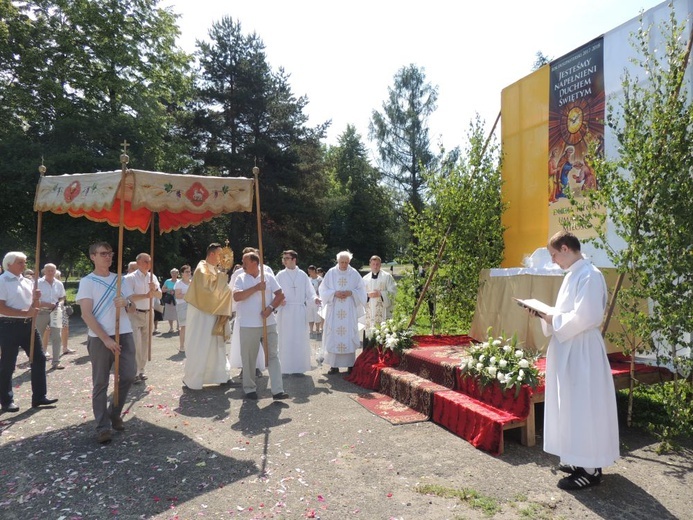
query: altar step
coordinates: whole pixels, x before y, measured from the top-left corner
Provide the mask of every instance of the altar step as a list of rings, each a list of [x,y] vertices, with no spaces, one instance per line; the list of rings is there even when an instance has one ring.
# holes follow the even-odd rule
[[[534,424],[534,406],[528,402],[526,393],[521,397],[526,400],[518,406],[507,406],[507,398],[503,392],[497,391],[502,395],[493,397],[487,392],[481,393],[478,387],[461,381],[460,364],[467,357],[466,348],[472,339],[464,336],[462,341],[456,345],[434,345],[410,349],[399,358],[378,356],[371,352],[365,351],[354,366],[354,374],[348,379],[370,389],[375,390],[420,413],[481,449],[496,455],[502,454],[504,445],[504,431],[515,428],[520,428],[522,444],[535,445]]]
[[[476,446],[494,454],[502,454],[504,445],[504,432],[511,429],[519,429],[521,444],[528,446],[536,445],[535,424],[535,405],[544,401],[544,387],[534,389],[524,386],[517,396],[514,391],[501,391],[497,384],[482,388],[477,381],[462,376],[459,365],[467,358],[466,349],[474,340],[466,336],[420,336],[415,338],[418,346],[400,355],[388,350],[381,352],[374,348],[364,350],[357,358],[352,373],[347,380],[362,387],[388,396],[420,413]],[[616,388],[626,388],[630,383],[630,359],[620,354],[610,354],[609,358]],[[667,369],[636,363],[635,378],[638,384],[653,384],[671,379],[671,374]],[[545,358],[536,363],[541,373],[545,370]]]

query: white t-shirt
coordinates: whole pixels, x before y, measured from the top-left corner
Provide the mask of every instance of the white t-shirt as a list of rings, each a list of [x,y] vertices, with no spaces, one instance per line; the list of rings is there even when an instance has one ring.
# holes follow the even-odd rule
[[[262,327],[262,295],[259,291],[254,293],[245,300],[235,302],[237,315],[236,318],[240,327]],[[233,288],[233,292],[241,291],[249,289],[260,283],[261,279],[260,275],[254,277],[243,271],[235,280]],[[267,306],[273,301],[275,292],[281,290],[281,288],[273,275],[265,273],[264,278],[266,284],[265,295],[265,302]],[[273,312],[266,320],[267,325],[272,325],[276,324],[276,319]]]
[[[174,286],[174,291],[180,291],[184,297],[190,287],[190,283],[185,283],[182,279],[178,279]],[[177,298],[176,301],[177,305],[180,304],[187,304],[183,298]]]
[[[106,277],[99,276],[92,273],[81,279],[76,297],[76,302],[81,305],[80,300],[88,299],[92,300],[92,312],[98,323],[109,336],[115,336],[115,329],[116,309],[113,301],[116,293],[117,274],[111,273]],[[126,311],[123,307],[120,314],[120,334],[131,333],[133,329]],[[127,284],[121,282],[121,295],[126,298],[133,293]],[[92,337],[98,337],[90,328],[88,335]]]

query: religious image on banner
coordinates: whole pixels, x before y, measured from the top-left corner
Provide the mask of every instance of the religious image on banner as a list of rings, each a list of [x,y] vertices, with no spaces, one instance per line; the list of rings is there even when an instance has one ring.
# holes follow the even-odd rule
[[[600,37],[562,57],[550,63],[550,90],[548,180],[549,236],[560,230],[570,230],[582,239],[595,236],[594,229],[582,226],[572,217],[576,211],[575,206],[571,207],[569,195],[578,200],[583,197],[585,192],[599,188],[590,164],[589,149],[595,144],[598,152],[603,154],[605,105],[603,58],[603,38]]]

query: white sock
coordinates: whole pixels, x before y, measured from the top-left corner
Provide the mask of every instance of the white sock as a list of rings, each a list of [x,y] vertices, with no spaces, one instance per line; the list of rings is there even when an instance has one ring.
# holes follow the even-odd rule
[[[584,471],[589,475],[596,475],[597,473],[597,472],[596,468],[586,468],[585,466]]]

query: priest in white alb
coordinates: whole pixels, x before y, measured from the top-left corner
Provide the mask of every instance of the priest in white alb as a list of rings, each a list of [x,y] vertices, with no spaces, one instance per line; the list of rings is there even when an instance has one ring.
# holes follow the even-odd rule
[[[607,301],[607,289],[602,273],[580,254],[580,241],[571,233],[562,231],[551,237],[548,247],[552,260],[567,272],[557,296],[555,307],[546,313],[532,312],[540,317],[544,334],[551,337],[546,358],[544,427],[544,450],[560,457],[559,469],[569,474],[558,482],[558,487],[567,490],[579,490],[600,484],[602,477],[602,468],[614,465],[619,456],[619,437],[614,384],[604,342],[600,329]]]
[[[367,331],[383,322],[391,317],[397,288],[393,276],[386,272],[381,270],[382,261],[379,256],[374,255],[370,259],[369,264],[371,271],[363,277],[367,294],[367,302],[365,308],[365,326]]]
[[[277,312],[277,325],[279,354],[283,374],[303,374],[311,369],[311,351],[308,318],[308,305],[312,304],[317,305],[320,301],[307,274],[297,267],[297,252],[292,250],[282,252],[282,261],[285,268],[276,275],[276,279],[281,287],[285,297]]]
[[[229,370],[227,363],[225,344],[225,333],[231,313],[232,290],[227,286],[228,276],[217,267],[221,259],[222,246],[218,242],[208,245],[206,259],[199,262],[184,300],[188,303],[185,348],[186,358],[183,383],[190,389],[201,390],[205,384],[226,384],[229,380]]]
[[[364,281],[358,271],[349,265],[353,255],[347,251],[342,251],[337,256],[337,265],[329,270],[326,274],[319,290],[321,300],[323,304],[322,315],[325,320],[323,330],[323,348],[324,360],[331,367],[328,373],[333,374],[339,373],[339,367],[346,367],[350,373],[355,361],[355,352],[359,348],[360,342],[358,323],[359,318],[364,315],[367,296]]]

